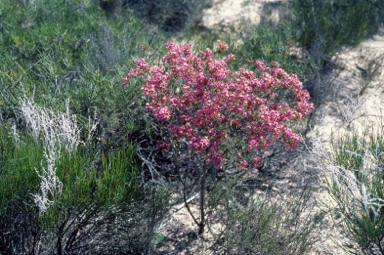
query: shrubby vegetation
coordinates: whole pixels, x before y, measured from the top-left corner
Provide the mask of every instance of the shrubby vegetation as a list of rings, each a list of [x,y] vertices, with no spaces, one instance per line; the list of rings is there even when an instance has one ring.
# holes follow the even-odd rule
[[[293,0],[291,4],[294,16],[293,19],[298,30],[297,38],[301,45],[311,52],[316,59],[318,65],[323,65],[330,61],[332,57],[340,51],[344,46],[355,46],[368,36],[377,32],[383,20],[383,10],[384,2],[381,0],[325,0],[321,1],[311,0]]]
[[[348,32],[333,45],[329,43],[330,30],[325,20],[313,18],[314,8],[311,13],[297,7],[310,8],[311,1],[294,0],[292,5],[297,23],[285,23],[276,27],[265,24],[249,28],[241,36],[232,32],[201,31],[195,27],[202,9],[211,1],[174,1],[76,0],[72,1],[54,0],[2,0],[0,4],[0,177],[0,254],[169,254],[169,244],[173,239],[162,232],[167,216],[173,205],[181,203],[196,193],[196,178],[179,178],[180,170],[201,166],[199,159],[190,159],[188,152],[170,155],[156,146],[166,135],[146,109],[139,80],[133,80],[124,87],[120,83],[128,70],[134,67],[133,59],[145,58],[151,65],[157,64],[165,53],[164,44],[175,35],[182,41],[192,40],[197,51],[212,47],[213,40],[226,40],[234,57],[231,65],[235,70],[240,67],[253,68],[257,59],[270,63],[276,60],[287,73],[297,73],[301,80],[310,83],[315,71],[324,67],[316,60],[315,47],[322,46],[322,56],[332,56],[341,47],[355,44],[375,31],[382,17],[375,7],[382,6],[382,1],[357,1],[359,9],[342,5],[336,1],[313,6],[339,22],[341,28]],[[255,196],[255,192],[269,180],[231,169],[232,177],[226,174],[210,177],[205,188],[210,191],[205,204],[211,220],[221,218],[221,231],[216,235],[211,248],[219,254],[305,254],[314,243],[311,233],[321,218],[305,210],[311,192],[304,189],[295,204],[281,198],[275,198],[266,190]],[[362,232],[354,224],[361,221],[347,221],[361,249],[375,249],[380,237],[367,234],[365,239],[360,238]],[[307,59],[299,59],[291,54],[291,47],[299,43],[313,54]],[[281,148],[277,146],[264,159],[260,172],[268,172],[273,158],[281,154]],[[350,17],[358,12],[371,26],[349,25]],[[377,225],[376,208],[371,217]],[[304,129],[295,125],[294,132],[300,132]],[[176,162],[176,157],[189,160]],[[242,39],[242,44],[230,43]],[[300,15],[301,11],[313,16]]]

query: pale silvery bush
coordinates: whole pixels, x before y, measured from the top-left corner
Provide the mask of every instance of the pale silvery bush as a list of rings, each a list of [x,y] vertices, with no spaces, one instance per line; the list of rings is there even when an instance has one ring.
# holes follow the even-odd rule
[[[54,202],[54,198],[60,195],[62,191],[62,184],[56,175],[56,163],[60,156],[61,150],[63,148],[69,152],[76,150],[80,142],[80,130],[76,123],[76,116],[69,113],[69,101],[67,101],[67,106],[66,113],[55,113],[49,109],[41,108],[34,104],[34,102],[27,98],[24,98],[21,102],[20,110],[28,128],[32,131],[33,136],[36,142],[42,141],[44,148],[44,156],[46,163],[45,167],[42,162],[41,169],[34,168],[41,179],[40,190],[40,194],[32,194],[34,200],[39,209],[40,213],[44,213]]]

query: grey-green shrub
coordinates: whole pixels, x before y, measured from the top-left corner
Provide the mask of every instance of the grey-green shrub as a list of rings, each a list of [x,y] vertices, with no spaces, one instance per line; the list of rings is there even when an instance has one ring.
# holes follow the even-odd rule
[[[143,51],[141,46],[148,46],[149,42],[148,34],[144,25],[132,11],[128,9],[117,17],[113,16],[107,16],[94,1],[63,1],[57,0],[15,1],[5,0],[0,2],[1,25],[0,40],[0,50],[2,57],[2,61],[0,65],[0,109],[2,116],[6,119],[15,118],[15,110],[20,105],[19,98],[26,96],[34,99],[37,105],[43,105],[55,111],[65,112],[65,103],[69,98],[71,112],[77,116],[79,126],[82,131],[82,136],[87,136],[84,132],[89,119],[97,118],[100,124],[97,131],[102,136],[101,140],[106,142],[108,134],[114,133],[118,134],[112,143],[142,128],[143,122],[139,110],[141,89],[137,84],[123,88],[121,84],[121,79],[132,64],[131,58],[139,58],[145,55],[152,55],[148,58],[158,58],[156,51],[165,41],[161,33],[153,38],[150,46],[151,50]]]

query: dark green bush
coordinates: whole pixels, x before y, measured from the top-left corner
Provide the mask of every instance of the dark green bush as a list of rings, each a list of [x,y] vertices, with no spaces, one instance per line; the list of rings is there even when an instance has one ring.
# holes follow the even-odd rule
[[[319,1],[315,0],[294,0],[290,3],[298,35],[298,41],[317,58],[321,65],[341,50],[342,46],[355,46],[365,38],[371,35],[377,31],[382,22],[384,2],[381,0],[326,0]]]
[[[0,230],[3,234],[0,240],[0,254],[109,254],[113,253],[126,254],[151,254],[153,248],[151,244],[155,234],[156,228],[168,210],[168,193],[160,186],[150,182],[142,183],[140,170],[136,162],[136,148],[128,144],[105,155],[81,146],[75,151],[69,152],[62,150],[59,158],[56,158],[55,168],[57,176],[62,184],[62,191],[53,195],[49,193],[47,198],[53,202],[45,212],[37,209],[33,196],[40,193],[41,177],[38,175],[45,175],[39,170],[43,167],[47,168],[44,148],[45,144],[23,135],[17,139],[4,124],[0,131],[0,173],[1,177],[0,196]]]
[[[211,4],[212,0],[192,0],[188,1],[180,0],[161,0],[157,1],[145,0],[124,0],[127,4],[134,7],[142,16],[146,18],[151,22],[157,25],[162,29],[169,32],[175,32],[179,31],[184,28],[196,25],[200,20],[202,16],[202,12],[205,7]]]

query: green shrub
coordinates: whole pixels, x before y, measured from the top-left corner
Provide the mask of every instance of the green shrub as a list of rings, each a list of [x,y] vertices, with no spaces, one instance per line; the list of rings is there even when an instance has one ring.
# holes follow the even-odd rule
[[[260,59],[266,63],[278,62],[283,69],[288,73],[295,73],[300,76],[301,80],[306,81],[310,79],[312,75],[312,71],[316,68],[315,63],[310,59],[304,59],[304,61],[298,58],[299,56],[294,55],[293,48],[296,44],[294,31],[292,27],[283,24],[275,26],[261,24],[248,28],[247,32],[242,36],[244,43],[240,49],[239,47],[239,58],[243,58],[246,61],[251,61],[251,64],[254,65],[254,60]]]
[[[377,31],[382,21],[382,8],[384,4],[383,0],[324,0],[320,1],[314,0],[294,0],[290,3],[294,18],[294,22],[298,31],[298,41],[318,59],[318,63],[322,65],[325,61],[329,61],[331,57],[341,50],[343,46],[352,46],[356,45],[369,35],[371,35]]]
[[[39,183],[39,179],[34,167],[38,167],[43,159],[43,155],[42,144],[33,143],[32,140],[18,143],[15,140],[9,129],[5,125],[1,124],[0,127],[0,203],[0,210],[20,198],[27,198],[30,194],[38,189]]]
[[[136,147],[130,144],[126,144],[122,147],[109,152],[108,155],[100,154],[95,150],[79,145],[76,150],[70,151],[57,149],[53,168],[62,187],[59,192],[47,193],[49,204],[43,212],[36,205],[35,194],[40,194],[43,186],[48,184],[41,183],[45,174],[40,169],[45,168],[49,170],[50,153],[46,151],[47,142],[43,140],[37,140],[25,130],[23,135],[18,136],[10,132],[6,125],[0,125],[0,172],[1,178],[0,185],[0,231],[5,234],[0,238],[0,253],[11,253],[46,254],[54,252],[56,254],[109,254],[113,253],[136,254],[151,254],[153,248],[151,244],[155,234],[156,228],[168,210],[168,200],[169,194],[160,186],[152,182],[143,183],[140,178],[141,170],[136,162]],[[98,246],[92,243],[98,239]],[[56,188],[49,186],[51,190]]]

